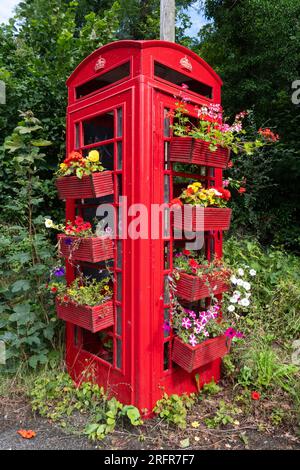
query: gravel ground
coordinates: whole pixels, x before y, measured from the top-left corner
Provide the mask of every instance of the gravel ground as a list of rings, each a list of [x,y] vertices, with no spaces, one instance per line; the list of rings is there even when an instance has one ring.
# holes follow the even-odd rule
[[[91,442],[84,436],[68,432],[49,421],[38,416],[34,416],[27,401],[21,398],[16,400],[0,399],[0,450],[95,450],[99,449],[120,450],[134,450],[145,449],[149,450],[172,449],[180,449],[182,440],[188,437],[190,445],[183,450],[214,450],[218,449],[233,450],[247,449],[260,450],[300,450],[300,440],[293,432],[286,428],[266,429],[259,431],[254,421],[245,421],[236,429],[232,428],[218,429],[207,429],[204,425],[197,429],[178,430],[168,426],[158,419],[146,421],[144,425],[136,429],[124,429],[118,430],[103,441],[95,443]],[[16,433],[20,429],[33,429],[36,433],[36,437],[30,440],[24,439]],[[204,407],[200,407],[191,418],[203,421]]]

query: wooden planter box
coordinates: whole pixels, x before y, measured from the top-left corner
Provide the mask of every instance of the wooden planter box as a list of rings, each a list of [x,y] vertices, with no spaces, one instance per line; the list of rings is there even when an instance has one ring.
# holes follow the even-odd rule
[[[94,333],[102,330],[114,325],[114,312],[113,301],[107,301],[101,305],[95,306],[78,305],[72,302],[64,303],[57,298],[56,301],[56,309],[58,318],[66,321],[81,327]]]
[[[170,162],[178,162],[186,164],[198,164],[198,165],[214,167],[223,169],[227,167],[230,154],[230,150],[220,147],[214,152],[208,149],[210,144],[199,139],[195,139],[191,137],[172,137],[170,144]]]
[[[220,294],[228,290],[228,284],[221,280],[210,281],[210,288],[206,282],[197,276],[181,272],[180,277],[178,281],[176,281],[176,295],[180,298],[193,302],[205,298],[210,297],[212,293],[215,295]]]
[[[111,238],[107,237],[90,237],[84,238],[59,234],[58,239],[59,255],[65,258],[95,263],[113,258],[114,254],[113,249],[113,242]]]
[[[112,194],[114,193],[113,185],[112,172],[108,171],[100,172],[93,173],[80,179],[75,176],[68,176],[57,178],[56,183],[58,194],[60,199],[84,199],[101,197]]]
[[[198,232],[216,230],[228,230],[230,227],[231,215],[232,211],[228,208],[214,208],[210,207],[200,208],[200,214],[197,221],[196,212],[196,206],[191,206],[193,210],[184,211],[184,207],[180,208],[174,208],[174,228],[177,230],[183,230],[185,225],[187,232],[193,231],[194,232]],[[203,218],[201,214],[203,210]]]
[[[229,353],[231,343],[230,339],[223,335],[218,337],[206,340],[194,347],[185,343],[177,337],[174,338],[172,356],[172,360],[187,372],[191,372],[198,368],[210,363],[216,359],[224,357],[225,355]]]

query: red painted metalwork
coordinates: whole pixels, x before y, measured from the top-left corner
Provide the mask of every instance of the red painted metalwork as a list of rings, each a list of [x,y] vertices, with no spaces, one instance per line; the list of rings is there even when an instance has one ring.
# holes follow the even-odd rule
[[[228,230],[230,227],[231,213],[231,209],[227,208],[219,208],[205,207],[200,209],[203,211],[203,217],[199,216],[197,220],[196,213],[196,207],[192,205],[192,209],[189,213],[188,211],[184,212],[180,207],[178,210],[174,209],[174,227],[177,229],[182,229],[184,226],[187,230],[189,229],[198,232],[204,229],[204,231],[219,230]]]
[[[56,306],[57,313],[59,318],[90,331],[95,333],[111,326],[114,324],[114,311],[113,302],[109,301],[97,306],[92,307],[83,305],[78,305],[71,302],[61,302],[57,299]]]
[[[171,138],[170,118],[167,111],[174,109],[183,79],[190,87],[185,93],[189,101],[187,108],[191,116],[197,117],[196,106],[212,103],[220,103],[221,81],[217,74],[196,54],[177,44],[157,40],[151,41],[120,41],[109,44],[94,52],[78,66],[67,82],[69,101],[67,112],[67,151],[80,150],[85,156],[90,149],[99,149],[103,164],[111,173],[113,184],[113,197],[95,199],[100,193],[76,193],[60,193],[66,200],[66,219],[72,221],[77,213],[87,220],[95,216],[97,207],[104,202],[111,201],[118,212],[118,221],[124,211],[118,197],[127,196],[127,205],[144,204],[149,210],[152,204],[168,203],[173,197],[173,186],[179,176],[184,174],[187,182],[198,178],[207,186],[222,186],[222,168],[199,166],[199,175],[190,175],[188,171],[178,172],[170,160],[169,150]],[[170,320],[171,302],[168,279],[173,269],[173,250],[177,246],[171,232],[154,239],[139,239],[123,238],[126,227],[124,216],[121,230],[119,226],[114,246],[114,260],[110,266],[114,279],[114,325],[101,332],[101,337],[67,322],[66,355],[68,370],[75,381],[79,383],[88,376],[107,389],[124,403],[131,403],[150,412],[156,402],[164,394],[196,392],[198,385],[220,378],[220,358],[213,359],[190,374],[172,361],[173,330],[164,331],[164,323]],[[222,231],[215,230],[205,233],[205,252],[208,259],[222,256]],[[75,267],[66,260],[67,279],[70,283],[76,275]],[[107,267],[95,263],[93,272],[96,276]],[[66,178],[62,180],[60,191],[64,191]],[[196,384],[195,373],[199,373],[200,381]],[[187,59],[190,65],[188,70],[184,65]],[[128,223],[134,220],[134,216],[128,216]],[[83,269],[93,269],[82,264]],[[87,196],[91,200],[81,200]],[[109,341],[110,349],[105,346]]]
[[[172,359],[185,370],[190,373],[202,366],[209,364],[216,359],[224,357],[229,352],[230,346],[230,340],[225,336],[219,336],[208,340],[207,340],[200,344],[195,346],[183,343],[178,337],[174,338]]]
[[[210,297],[211,293],[215,295],[220,294],[228,290],[228,285],[223,281],[219,280],[211,281],[208,287],[207,281],[203,280],[197,276],[192,275],[185,273],[180,273],[180,277],[178,281],[176,281],[176,295],[182,299],[188,300],[192,302]]]
[[[93,237],[81,238],[60,234],[58,236],[58,243],[59,255],[66,258],[71,262],[71,260],[84,261],[95,263],[111,259],[114,255],[113,242],[109,237]]]
[[[210,151],[208,143],[200,140],[189,137],[172,137],[170,145],[170,162],[179,162],[189,164],[195,164],[212,167],[225,169],[227,165],[230,155],[228,150],[223,148],[219,148],[214,152]]]
[[[89,176],[84,176],[81,180],[75,176],[64,177],[58,178],[56,182],[58,193],[60,199],[68,199],[90,198],[101,197],[112,194],[114,190],[113,187],[112,175],[110,171],[105,171],[101,173],[94,173]]]

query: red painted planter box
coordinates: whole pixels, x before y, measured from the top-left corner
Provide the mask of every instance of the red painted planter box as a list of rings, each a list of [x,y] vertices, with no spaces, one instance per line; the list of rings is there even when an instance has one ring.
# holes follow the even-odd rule
[[[186,231],[190,231],[197,232],[215,230],[228,230],[230,227],[231,215],[232,211],[228,208],[218,208],[208,207],[200,208],[200,215],[197,221],[196,212],[196,206],[189,206],[193,209],[184,211],[185,207],[179,208],[174,208],[174,228],[178,230],[182,230],[185,223]]]
[[[84,238],[59,234],[58,239],[59,255],[65,258],[95,263],[113,258],[114,254],[113,249],[113,242],[111,238],[107,237],[90,237]]]
[[[216,359],[224,357],[225,355],[229,353],[231,340],[223,335],[210,339],[206,340],[194,347],[183,342],[180,338],[176,337],[174,338],[172,355],[172,360],[187,372],[191,372],[196,369],[210,363]]]
[[[113,301],[108,301],[100,305],[94,306],[78,305],[72,302],[62,303],[57,297],[56,302],[56,309],[58,318],[66,321],[81,327],[94,333],[102,330],[114,325],[114,312]]]
[[[61,177],[56,180],[56,184],[60,200],[61,199],[84,199],[101,197],[112,194],[114,193],[113,185],[112,172],[108,171],[98,172],[85,176],[81,179],[74,176],[69,176]]]
[[[197,276],[181,272],[180,277],[178,281],[176,281],[176,295],[181,298],[193,302],[205,298],[210,297],[212,291],[214,295],[220,294],[228,290],[228,286],[225,281],[220,280],[210,281],[210,288],[205,282],[205,281]]]
[[[172,137],[170,144],[170,161],[188,164],[195,164],[226,169],[230,154],[230,150],[220,147],[214,152],[208,149],[210,144],[199,139],[195,139],[191,137]]]

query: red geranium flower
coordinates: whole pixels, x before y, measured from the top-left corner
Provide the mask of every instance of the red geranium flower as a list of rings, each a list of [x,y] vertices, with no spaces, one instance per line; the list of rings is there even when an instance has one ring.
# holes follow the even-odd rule
[[[251,398],[256,401],[260,399],[261,396],[259,392],[255,391],[254,390],[251,394]]]
[[[197,269],[199,266],[199,265],[194,259],[190,259],[189,262],[190,267],[193,269]]]
[[[231,195],[230,191],[226,189],[221,187],[219,187],[215,188],[215,189],[222,194],[221,198],[227,201],[230,200],[231,196]]]
[[[170,207],[174,205],[178,205],[182,207],[183,205],[182,201],[178,198],[174,198],[176,199],[172,199],[169,204]]]
[[[57,291],[57,289],[54,285],[51,289],[51,292],[56,293]]]
[[[244,194],[246,192],[246,188],[244,187],[240,187],[238,191],[240,194]]]
[[[75,221],[75,225],[81,225],[84,221],[82,217],[78,216],[76,216]]]
[[[188,250],[184,249],[183,252],[184,255],[189,256],[191,255],[191,252]]]
[[[229,161],[227,165],[228,168],[232,168],[233,166],[233,162],[231,161]]]

